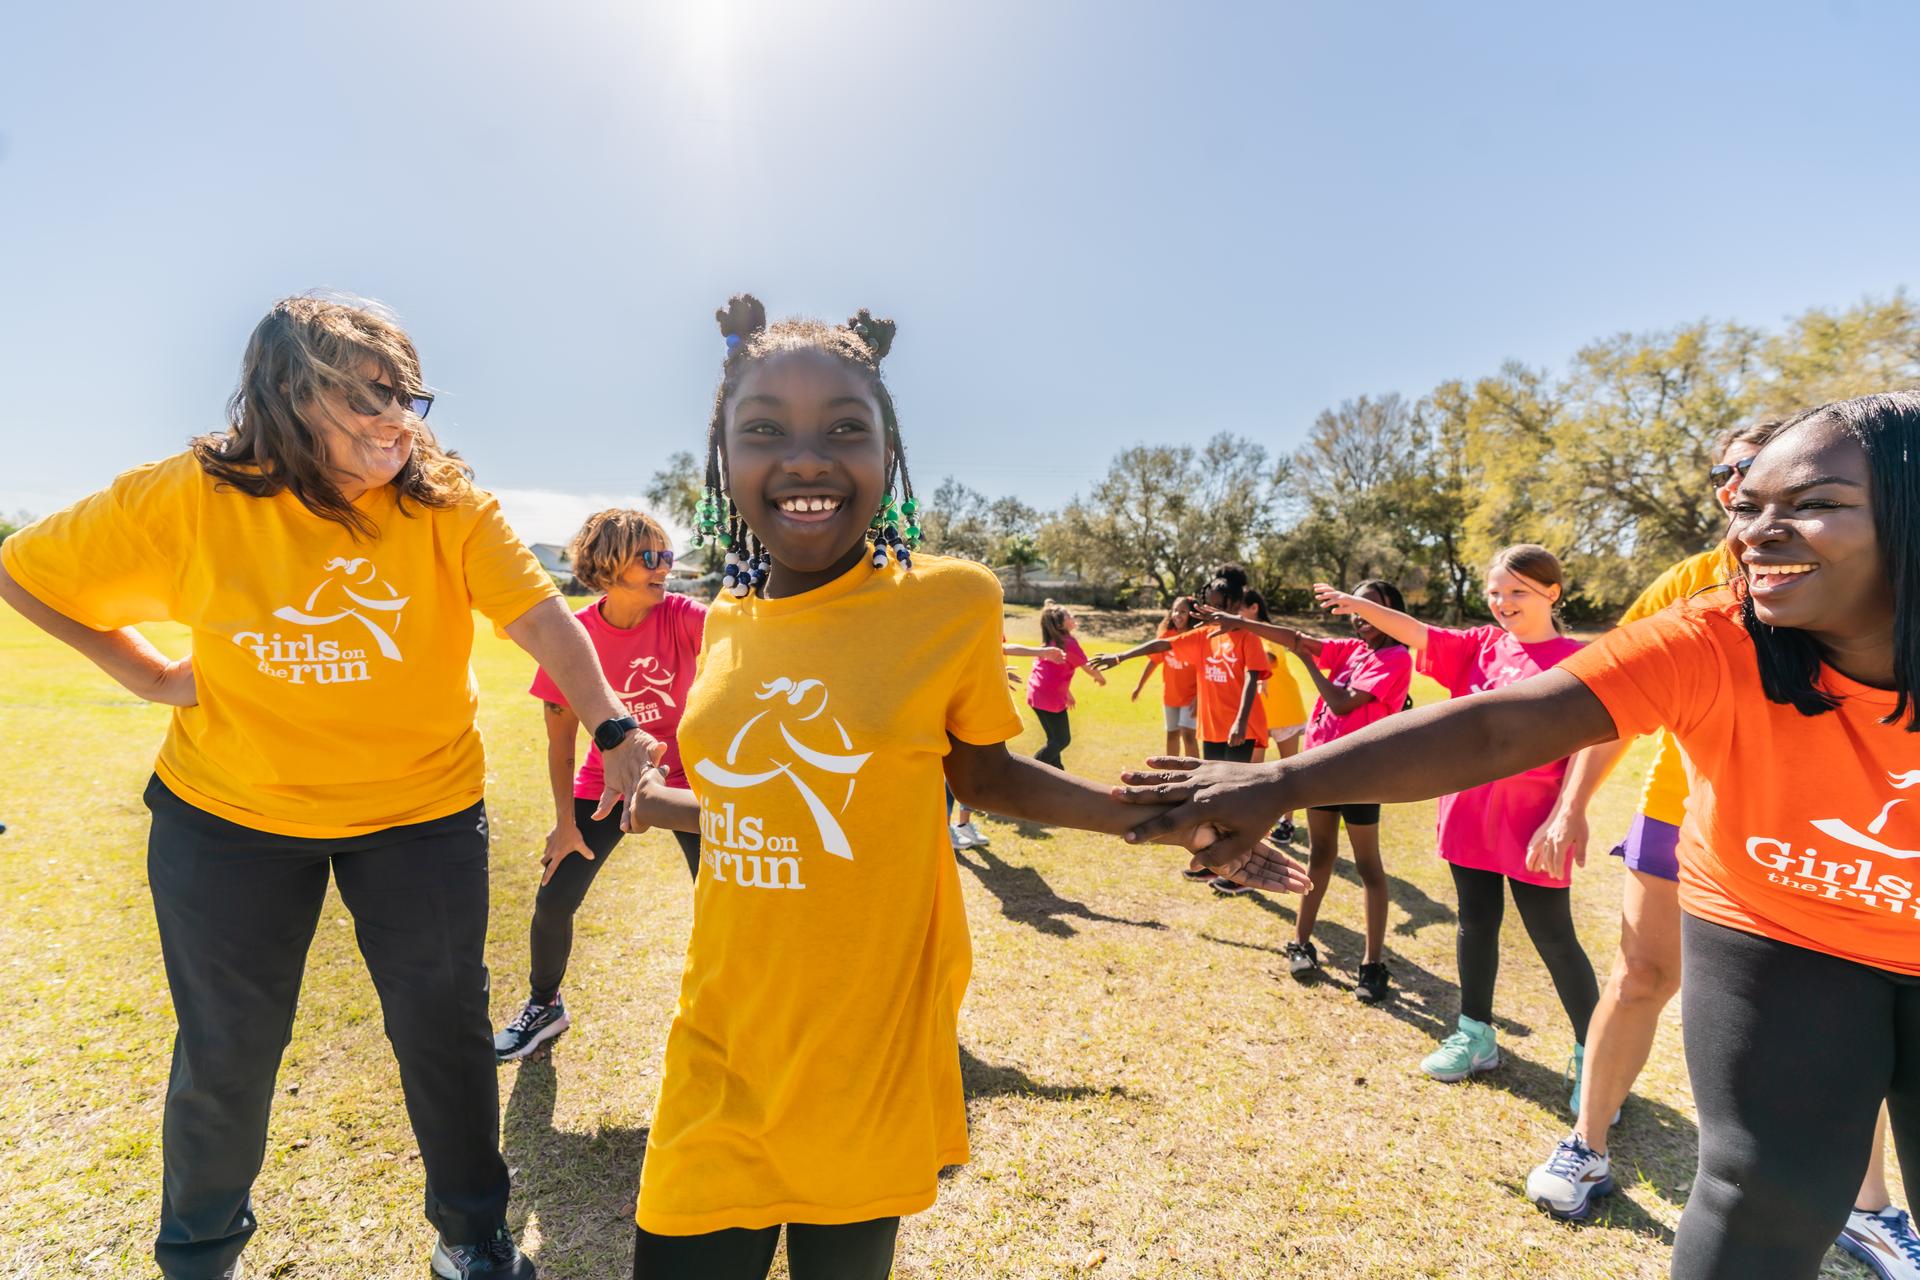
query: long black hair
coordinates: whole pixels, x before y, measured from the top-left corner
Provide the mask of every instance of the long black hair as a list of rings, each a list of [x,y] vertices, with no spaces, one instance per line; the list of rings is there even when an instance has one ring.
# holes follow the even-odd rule
[[[1894,598],[1894,709],[1882,723],[1903,725],[1908,732],[1920,732],[1920,555],[1920,391],[1871,394],[1828,404],[1794,415],[1772,436],[1775,441],[1800,425],[1817,420],[1834,422],[1848,432],[1866,453],[1876,536]],[[1750,596],[1742,591],[1742,617],[1753,642],[1762,686],[1769,701],[1791,705],[1803,715],[1818,715],[1833,710],[1839,703],[1817,685],[1822,657],[1813,637],[1802,630],[1772,627],[1759,620]]]

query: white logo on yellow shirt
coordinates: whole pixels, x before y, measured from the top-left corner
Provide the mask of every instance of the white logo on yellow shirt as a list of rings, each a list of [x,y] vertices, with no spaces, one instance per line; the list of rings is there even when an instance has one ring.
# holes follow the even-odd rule
[[[350,619],[358,623],[383,659],[398,662],[404,659],[394,637],[410,597],[404,597],[380,577],[371,559],[334,557],[324,565],[325,575],[300,606],[283,606],[272,613],[275,618],[309,627],[330,627]],[[296,635],[244,631],[234,634],[234,642],[250,650],[259,658],[258,671],[293,684],[336,684],[371,680],[367,650],[331,637],[321,638],[311,631]]]
[[[691,772],[716,787],[745,791],[784,777],[792,785],[815,824],[821,849],[839,858],[852,860],[852,850],[839,820],[850,804],[859,772],[872,752],[853,753],[850,735],[837,717],[828,717],[844,754],[821,750],[802,741],[782,718],[773,722],[791,760],[780,760],[770,751],[766,758],[769,768],[745,773],[738,769],[743,748],[754,727],[781,708],[776,705],[753,715],[730,740],[723,764],[706,758],[694,763]],[[734,868],[737,882],[750,887],[801,887],[797,858],[771,855],[799,851],[793,839],[766,833],[762,817],[741,814],[731,800],[715,808],[702,802],[702,823],[709,863],[722,883],[728,864]],[[825,685],[815,678],[796,681],[784,676],[763,685],[755,700],[776,702],[797,709],[814,704],[794,721],[803,726],[825,714],[830,695]],[[837,805],[831,807],[802,773],[828,775],[816,784],[823,789],[846,783]]]
[[[1769,870],[1769,883],[1828,899],[1847,899],[1875,908],[1920,919],[1920,894],[1914,881],[1906,876],[1878,873],[1871,859],[1844,855],[1845,861],[1834,860],[1811,846],[1796,853],[1791,841],[1759,836],[1748,838],[1745,848],[1749,858]],[[1897,860],[1920,859],[1920,848],[1899,848],[1881,839],[1896,808],[1906,803],[1908,797],[1895,797],[1882,807],[1863,832],[1841,818],[1812,819],[1809,824],[1819,832],[1855,849]],[[1892,789],[1904,790],[1920,785],[1920,770],[1888,773]]]

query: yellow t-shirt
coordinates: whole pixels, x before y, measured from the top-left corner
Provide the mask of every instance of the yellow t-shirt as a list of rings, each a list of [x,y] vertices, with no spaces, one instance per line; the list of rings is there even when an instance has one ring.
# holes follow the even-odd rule
[[[1729,581],[1736,569],[1723,544],[1675,563],[1647,587],[1622,615],[1620,626],[1652,615],[1696,593]],[[1684,756],[1671,732],[1661,730],[1655,758],[1643,788],[1639,810],[1648,817],[1678,828],[1685,817],[1685,805],[1689,791]]]
[[[474,608],[504,624],[556,592],[550,578],[503,521],[496,501],[478,489],[450,508],[399,507],[390,486],[370,492],[356,504],[379,528],[370,539],[310,512],[289,492],[262,499],[217,486],[188,452],[119,475],[110,487],[11,536],[0,547],[6,571],[44,604],[92,628],[110,630],[148,621],[174,620],[190,627],[198,705],[175,709],[155,769],[168,790],[200,809],[253,829],[300,837],[345,837],[445,816],[474,804],[483,794],[485,763],[475,720],[477,692],[469,667]]]
[[[933,1203],[940,1167],[968,1159],[956,1020],[972,964],[956,866],[944,831],[943,770],[949,735],[980,746],[1010,740],[1022,727],[1004,676],[1001,586],[987,569],[967,561],[916,555],[911,574],[861,565],[817,590],[778,600],[720,598],[708,615],[701,665],[678,733],[682,759],[702,812],[702,860],[690,943],[638,1196],[637,1223],[654,1234],[683,1235],[794,1222],[837,1224],[914,1213]]]
[[[1295,669],[1286,656],[1270,649],[1268,653],[1271,669],[1265,683],[1264,695],[1269,731],[1276,731],[1305,726],[1308,720],[1307,704],[1294,674]]]

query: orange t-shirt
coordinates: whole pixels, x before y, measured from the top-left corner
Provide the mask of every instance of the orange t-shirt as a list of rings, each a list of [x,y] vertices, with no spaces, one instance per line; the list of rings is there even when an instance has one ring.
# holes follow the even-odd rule
[[[1208,628],[1191,630],[1171,639],[1168,655],[1189,663],[1197,672],[1199,738],[1204,742],[1226,743],[1241,704],[1246,671],[1264,675],[1270,668],[1266,652],[1259,640],[1248,631]],[[1266,741],[1266,714],[1260,698],[1255,698],[1243,740]]]
[[[1690,789],[1688,833],[1681,847],[1680,899],[1684,911],[1717,924],[1899,973],[1920,974],[1920,734],[1879,722],[1893,710],[1896,694],[1860,684],[1823,665],[1818,686],[1838,700],[1836,710],[1811,717],[1765,698],[1754,653],[1730,590],[1718,590],[1683,601],[1651,617],[1618,629],[1560,663],[1600,697],[1622,737],[1670,728],[1684,753]]]
[[[1194,704],[1197,696],[1197,673],[1192,663],[1171,651],[1151,656],[1150,666],[1160,666],[1163,682],[1163,706],[1181,708]],[[1163,625],[1157,634],[1157,639],[1171,639],[1187,633]]]

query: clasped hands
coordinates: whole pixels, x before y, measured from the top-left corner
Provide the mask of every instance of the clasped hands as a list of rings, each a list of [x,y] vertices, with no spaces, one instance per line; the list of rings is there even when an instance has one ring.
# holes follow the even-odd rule
[[[1259,765],[1162,756],[1148,759],[1146,769],[1125,771],[1112,796],[1127,803],[1161,808],[1125,834],[1128,843],[1165,843],[1183,846],[1216,874],[1252,888],[1300,894],[1312,887],[1306,867],[1267,839],[1285,805],[1272,770]]]

